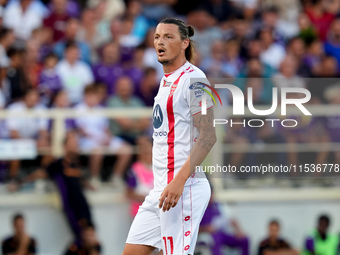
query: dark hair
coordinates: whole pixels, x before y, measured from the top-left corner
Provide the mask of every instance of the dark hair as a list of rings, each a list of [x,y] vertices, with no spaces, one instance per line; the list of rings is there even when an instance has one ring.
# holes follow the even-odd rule
[[[13,47],[12,47],[8,49],[7,51],[7,55],[10,59],[11,58],[14,56],[22,54],[24,51]]]
[[[15,224],[17,220],[22,219],[24,220],[24,216],[20,213],[18,213],[14,215],[12,220],[13,224]]]
[[[84,95],[91,94],[97,94],[98,92],[98,87],[96,85],[92,84],[88,85],[84,88]]]
[[[9,34],[13,32],[13,30],[8,28],[1,28],[0,31],[0,40],[2,40]]]
[[[44,58],[44,62],[48,59],[53,58],[57,60],[59,60],[58,56],[57,55],[53,53],[51,53],[47,54]]]
[[[270,225],[277,225],[275,226],[280,227],[280,224],[278,220],[274,219],[270,221],[269,224]]]
[[[325,221],[328,226],[330,223],[330,219],[328,215],[321,215],[319,218],[319,222],[324,221]]]
[[[73,40],[69,40],[71,41],[67,41],[65,45],[65,50],[67,50],[71,48],[77,48],[78,50],[78,46],[77,43]]]
[[[155,68],[153,67],[148,67],[144,69],[144,75],[143,76],[145,77],[151,74],[153,74],[157,72]]]
[[[159,23],[162,24],[174,24],[178,26],[179,33],[181,37],[181,40],[189,39],[189,44],[185,51],[185,56],[188,61],[191,62],[194,60],[195,52],[194,45],[194,41],[191,39],[189,38],[192,37],[194,34],[194,27],[190,25],[185,25],[185,24],[182,20],[175,18],[165,18]]]

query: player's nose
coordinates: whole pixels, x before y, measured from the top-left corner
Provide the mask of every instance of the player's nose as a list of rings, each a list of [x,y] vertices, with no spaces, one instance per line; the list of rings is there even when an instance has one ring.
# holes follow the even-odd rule
[[[163,37],[159,37],[157,43],[158,46],[160,46],[164,45],[164,41]]]

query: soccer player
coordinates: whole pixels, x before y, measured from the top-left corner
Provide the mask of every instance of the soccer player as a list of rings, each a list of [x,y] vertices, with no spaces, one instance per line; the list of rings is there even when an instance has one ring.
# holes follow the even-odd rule
[[[204,73],[191,63],[194,52],[193,43],[190,38],[194,33],[193,27],[185,25],[183,21],[173,18],[166,18],[159,23],[154,34],[154,44],[159,62],[163,65],[164,73],[153,107],[153,154],[152,165],[154,176],[154,186],[139,209],[130,229],[123,255],[149,255],[155,250],[162,250],[164,254],[193,254],[195,246],[200,222],[203,216],[211,195],[210,185],[203,172],[195,171],[195,167],[201,164],[216,141],[215,132],[213,126],[213,118],[212,101],[207,99],[207,109],[206,114],[201,113],[202,93],[206,93],[190,82],[191,77],[205,79]],[[193,119],[194,126],[190,125]]]

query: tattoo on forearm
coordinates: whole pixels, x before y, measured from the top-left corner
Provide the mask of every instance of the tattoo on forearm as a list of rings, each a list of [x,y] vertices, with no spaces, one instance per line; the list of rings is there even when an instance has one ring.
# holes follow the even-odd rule
[[[213,114],[213,110],[212,108],[207,110],[207,114],[206,115],[198,114],[194,116],[194,123],[200,134],[196,142],[197,142],[199,146],[209,151],[213,146],[215,144],[216,140],[215,130],[213,126],[213,118],[214,120]]]

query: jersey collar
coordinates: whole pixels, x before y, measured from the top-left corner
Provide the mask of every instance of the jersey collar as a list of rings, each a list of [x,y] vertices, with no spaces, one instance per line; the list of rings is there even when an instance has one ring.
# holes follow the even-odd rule
[[[187,60],[186,63],[182,66],[176,70],[170,73],[166,73],[164,74],[164,78],[168,80],[173,80],[171,79],[177,78],[177,77],[180,73],[186,69],[188,69],[190,66],[190,64]]]

